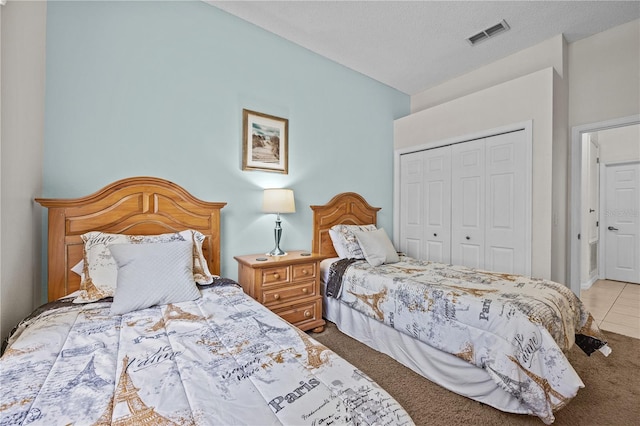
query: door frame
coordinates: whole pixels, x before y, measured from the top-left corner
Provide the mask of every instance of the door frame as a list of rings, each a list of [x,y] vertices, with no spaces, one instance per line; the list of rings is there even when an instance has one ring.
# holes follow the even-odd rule
[[[567,246],[569,249],[570,267],[567,271],[568,274],[567,281],[570,285],[570,289],[577,295],[580,296],[581,287],[580,276],[580,259],[581,253],[580,240],[577,238],[581,231],[582,219],[582,213],[580,210],[582,199],[581,195],[582,149],[582,134],[595,132],[619,127],[623,127],[636,124],[640,124],[640,114],[620,118],[572,127],[571,132],[570,161],[570,205],[567,230]]]

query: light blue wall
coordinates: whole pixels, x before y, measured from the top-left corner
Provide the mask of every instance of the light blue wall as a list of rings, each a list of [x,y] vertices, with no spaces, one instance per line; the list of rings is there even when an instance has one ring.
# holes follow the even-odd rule
[[[262,187],[291,187],[295,192],[297,213],[283,216],[283,249],[310,249],[312,217],[309,205],[326,203],[336,192],[359,191],[372,205],[382,207],[378,223],[392,233],[393,120],[410,113],[410,97],[199,1],[173,2],[57,2],[48,2],[44,169],[44,197],[79,197],[92,193],[115,180],[144,175],[166,178],[182,186],[203,200],[228,202],[222,213],[222,275],[237,278],[235,255],[269,251],[273,246],[274,216],[260,213]],[[289,175],[241,170],[242,108],[289,118]]]

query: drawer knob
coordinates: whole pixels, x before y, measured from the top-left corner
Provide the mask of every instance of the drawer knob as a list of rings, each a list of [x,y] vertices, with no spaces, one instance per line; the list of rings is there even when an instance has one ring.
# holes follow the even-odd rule
[[[307,318],[311,317],[311,312],[309,310],[305,310],[304,313],[304,317]]]
[[[302,293],[306,294],[307,292],[308,294],[308,289],[307,288],[303,288],[302,291]]]
[[[307,275],[308,273],[309,272],[305,269],[302,270],[303,275]]]
[[[274,294],[273,297],[275,300],[279,300],[280,299],[280,295],[278,294]]]
[[[280,277],[281,276],[277,273],[274,273],[273,276],[275,279],[279,279]]]

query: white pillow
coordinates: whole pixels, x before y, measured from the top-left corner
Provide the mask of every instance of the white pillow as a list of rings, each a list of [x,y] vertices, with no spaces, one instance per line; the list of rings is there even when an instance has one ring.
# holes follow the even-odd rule
[[[399,261],[399,257],[392,243],[383,228],[381,228],[374,231],[362,232],[364,231],[354,231],[365,258],[370,265],[374,266],[379,266],[386,263],[394,263]]]
[[[214,280],[209,270],[201,248],[205,237],[202,233],[192,230],[186,230],[178,233],[171,233],[155,235],[135,235],[113,234],[94,231],[81,235],[84,242],[84,262],[79,296],[75,299],[73,303],[83,303],[96,301],[114,295],[117,283],[117,266],[108,247],[115,244],[134,244],[165,243],[175,241],[189,241],[192,246],[193,275],[196,282],[200,284],[210,284]]]
[[[112,315],[119,315],[153,306],[195,300],[201,296],[193,277],[192,243],[188,241],[178,241],[169,243],[117,244],[109,245],[109,250],[117,265],[117,285],[112,305],[110,310]]]
[[[341,224],[333,226],[331,229],[337,234],[337,239],[346,251],[345,255],[340,257],[359,259],[365,259],[356,237],[353,231],[371,231],[376,230],[376,226],[372,224],[366,225],[348,225]]]
[[[81,260],[73,266],[70,270],[78,275],[82,276],[84,262],[85,261]]]

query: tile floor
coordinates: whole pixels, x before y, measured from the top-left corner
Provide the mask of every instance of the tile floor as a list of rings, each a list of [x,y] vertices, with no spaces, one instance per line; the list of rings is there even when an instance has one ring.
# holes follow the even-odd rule
[[[640,339],[640,285],[616,281],[606,280],[599,280],[592,285],[590,289],[581,291],[581,299],[588,309],[602,330],[610,331]]]

